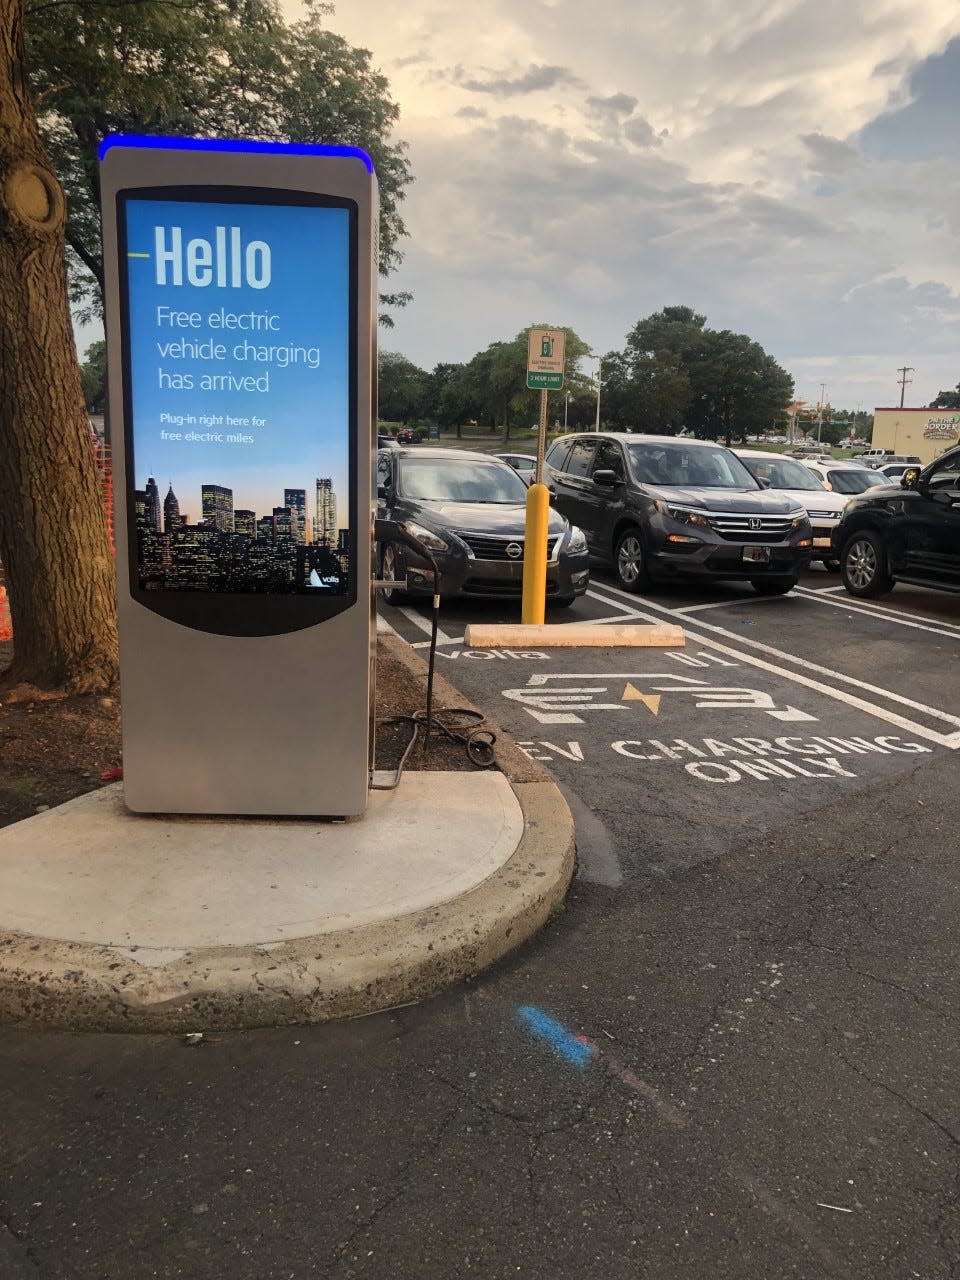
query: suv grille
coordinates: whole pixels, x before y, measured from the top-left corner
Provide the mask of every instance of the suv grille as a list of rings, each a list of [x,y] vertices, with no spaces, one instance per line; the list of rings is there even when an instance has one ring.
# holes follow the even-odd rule
[[[748,543],[762,543],[785,540],[790,532],[792,521],[792,517],[781,515],[752,515],[737,513],[708,513],[710,524],[719,535],[727,540]]]
[[[521,563],[523,556],[509,556],[506,550],[507,546],[515,544],[524,547],[524,536],[508,537],[500,535],[490,535],[462,532],[458,531],[458,535],[469,547],[475,559],[483,561],[512,562]],[[548,547],[549,561],[556,561],[562,535],[558,535]]]

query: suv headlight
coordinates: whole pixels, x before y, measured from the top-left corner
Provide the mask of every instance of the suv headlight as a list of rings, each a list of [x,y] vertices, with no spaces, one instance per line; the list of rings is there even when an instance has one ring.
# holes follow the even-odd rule
[[[668,516],[677,523],[696,526],[708,529],[712,527],[706,514],[695,509],[673,505],[658,499],[654,502],[655,509]]]
[[[449,550],[448,544],[433,531],[408,519],[403,525],[409,533],[420,541],[430,550],[444,552]]]
[[[794,530],[800,529],[809,524],[809,517],[806,509],[795,509],[788,513],[791,523],[790,527]]]
[[[584,533],[577,526],[572,526],[570,530],[567,547],[568,552],[572,554],[579,554],[587,551],[587,542]]]

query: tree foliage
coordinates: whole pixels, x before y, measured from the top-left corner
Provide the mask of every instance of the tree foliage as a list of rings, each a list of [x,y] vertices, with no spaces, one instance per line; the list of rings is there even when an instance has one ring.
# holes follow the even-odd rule
[[[960,382],[953,391],[945,390],[941,390],[935,399],[930,404],[929,408],[956,409],[960,409]]]
[[[783,421],[793,392],[793,378],[749,336],[707,328],[706,317],[685,306],[671,306],[640,321],[627,336],[624,350],[605,356],[602,399],[604,421],[649,432],[673,435],[684,426],[702,438],[728,440]]]
[[[70,212],[67,229],[73,298],[89,312],[99,310],[103,280],[99,217],[98,146],[105,134],[118,133],[225,137],[356,145],[370,153],[377,170],[381,198],[380,271],[387,275],[401,262],[400,242],[406,231],[398,209],[411,176],[404,143],[390,140],[399,113],[385,78],[372,67],[369,52],[353,47],[323,25],[332,7],[318,4],[304,21],[287,25],[275,0],[36,0],[28,8],[30,74],[41,130],[66,194]],[[392,294],[387,305],[402,305],[407,295]]]
[[[403,357],[388,352],[381,357],[380,376],[380,417],[394,421],[394,390],[397,377],[402,377],[409,386],[414,382],[414,370],[422,376],[415,384],[423,390],[421,417],[435,419],[441,426],[462,428],[465,423],[472,422],[503,431],[506,440],[512,428],[533,423],[539,416],[540,392],[526,388],[527,332],[526,328],[509,341],[495,341],[464,363],[439,363],[430,375],[419,370]],[[590,349],[571,328],[565,328],[564,395],[568,390],[577,402],[590,391],[590,380],[580,371],[579,364]],[[555,399],[552,417],[562,416],[562,407],[558,413]],[[562,328],[545,324],[530,327]]]
[[[80,367],[80,372],[86,409],[91,413],[104,413],[107,391],[106,378],[107,380],[106,343],[102,339],[91,344],[87,349],[84,360]]]
[[[430,376],[400,353],[381,352],[379,362],[379,415],[382,420],[404,424],[424,418],[428,410]]]

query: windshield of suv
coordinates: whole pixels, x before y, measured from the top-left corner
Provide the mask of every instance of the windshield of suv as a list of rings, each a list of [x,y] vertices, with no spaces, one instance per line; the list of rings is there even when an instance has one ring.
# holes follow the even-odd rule
[[[761,487],[751,473],[733,453],[718,446],[690,445],[670,441],[663,443],[628,443],[626,447],[634,474],[640,483],[671,487],[699,487],[755,490]]]
[[[519,475],[506,463],[481,462],[467,459],[426,458],[404,458],[400,461],[398,490],[404,497],[432,501],[451,501],[480,503],[525,504],[528,490]]]
[[[790,490],[806,490],[823,491],[823,486],[819,479],[807,468],[798,462],[786,458],[774,460],[746,455],[741,457],[744,464],[757,479],[768,481],[770,488]]]
[[[860,494],[870,487],[885,486],[890,483],[888,478],[878,473],[867,469],[862,470],[850,468],[850,470],[831,470],[826,473],[826,480],[831,489],[842,494]]]

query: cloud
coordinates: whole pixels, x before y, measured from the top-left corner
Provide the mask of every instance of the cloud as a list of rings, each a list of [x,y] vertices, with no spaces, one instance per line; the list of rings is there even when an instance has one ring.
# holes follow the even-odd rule
[[[583,83],[567,67],[531,64],[524,73],[513,77],[502,75],[482,80],[468,76],[461,67],[455,68],[451,75],[452,80],[461,88],[471,92],[489,94],[497,98],[506,98],[534,93],[554,88],[558,85],[580,87]]]
[[[836,174],[845,172],[859,162],[859,154],[855,148],[835,138],[826,137],[820,133],[802,135],[801,140],[808,150],[810,169],[822,174]]]
[[[707,315],[710,326],[748,333],[796,374],[798,395],[814,400],[828,370],[833,403],[889,401],[891,372],[904,363],[917,367],[913,392],[921,404],[960,378],[960,166],[960,9],[955,0],[850,0],[826,7],[821,0],[631,0],[487,1],[482,22],[458,0],[416,0],[403,8],[380,0],[352,0],[329,21],[346,39],[371,49],[402,109],[398,135],[408,141],[415,181],[402,210],[411,233],[405,265],[390,287],[412,289],[415,302],[399,314],[390,342],[423,366],[462,358],[546,315],[572,326],[597,349],[619,348],[636,320],[671,303],[684,303]]]

